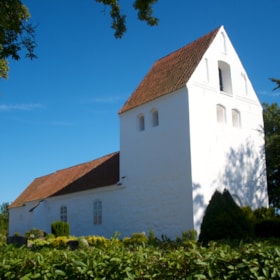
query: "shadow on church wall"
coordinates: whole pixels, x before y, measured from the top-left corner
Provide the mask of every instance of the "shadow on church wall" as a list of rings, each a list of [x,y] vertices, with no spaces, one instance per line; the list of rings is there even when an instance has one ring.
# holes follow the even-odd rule
[[[203,194],[201,192],[201,185],[197,183],[194,183],[193,186],[193,204],[194,222],[194,228],[198,231],[199,231],[203,215],[208,204],[207,200],[205,203],[205,198]]]
[[[239,202],[240,206],[244,206],[248,205],[254,208],[259,208],[263,206],[267,206],[267,194],[265,154],[264,147],[259,147],[259,151],[256,151],[256,145],[251,141],[247,141],[246,143],[241,145],[236,149],[231,148],[227,156],[227,164],[225,169],[222,173],[216,184],[228,189],[235,200]]]
[[[245,143],[240,145],[236,148],[230,148],[226,156],[226,166],[224,170],[220,170],[218,178],[212,182],[209,186],[202,186],[198,183],[193,183],[193,200],[194,222],[195,229],[200,228],[200,224],[204,215],[205,210],[213,193],[217,189],[222,192],[225,188],[229,190],[231,194],[239,206],[246,206],[248,205],[254,209],[268,206],[265,160],[265,152],[264,148],[258,147],[259,151],[256,150],[257,145],[248,139]],[[211,195],[209,199],[205,198],[206,188],[211,188]]]

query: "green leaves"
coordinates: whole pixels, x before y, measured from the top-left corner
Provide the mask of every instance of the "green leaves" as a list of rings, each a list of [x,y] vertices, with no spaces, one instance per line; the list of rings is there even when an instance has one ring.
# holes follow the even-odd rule
[[[0,78],[8,78],[9,67],[8,66],[8,59],[11,58],[15,60],[20,60],[23,51],[26,58],[32,59],[36,58],[35,49],[37,46],[35,39],[35,26],[30,23],[30,14],[27,7],[23,4],[21,0],[0,0]],[[114,36],[118,39],[122,38],[127,30],[126,15],[122,13],[122,10],[118,0],[94,0],[98,3],[101,3],[110,8],[110,16],[112,20],[111,27],[114,31]],[[159,0],[135,0],[131,6],[137,11],[138,20],[146,22],[149,26],[154,26],[158,24],[158,19],[153,16],[153,5]]]
[[[25,56],[31,59],[36,58],[34,51],[36,47],[36,43],[34,39],[35,27],[28,22],[30,17],[29,11],[26,6],[22,4],[22,1],[18,0],[0,0],[0,78],[8,78],[8,57],[18,61],[21,57],[21,52],[25,50]]]
[[[206,209],[205,214],[202,221],[200,234],[199,241],[206,245],[210,240],[233,239],[240,239],[249,237],[252,235],[251,228],[245,216],[240,208],[234,201],[229,191],[225,189],[222,193],[215,191]]]
[[[136,280],[145,279],[195,279],[199,280],[208,279],[238,279],[242,280],[253,279],[280,279],[280,247],[266,243],[250,243],[232,247],[226,244],[210,243],[208,248],[204,247],[190,240],[191,245],[173,242],[173,246],[147,245],[124,246],[121,242],[102,247],[90,247],[84,250],[62,250],[43,248],[39,252],[33,251],[28,248],[16,248],[9,246],[1,247],[0,254],[0,279],[19,279],[23,280],[40,279],[117,279]]]
[[[144,21],[146,21],[148,25],[153,26],[158,25],[158,19],[154,17],[153,18],[153,14],[152,5],[157,2],[159,1],[155,0],[145,1],[141,0],[136,0],[133,5],[133,6],[138,12],[138,19]]]
[[[280,88],[280,79],[272,78],[269,79],[276,84],[276,87],[272,90],[276,90]]]
[[[122,38],[127,29],[126,24],[126,15],[122,14],[121,11],[121,7],[118,0],[96,0],[96,2],[101,3],[102,3],[106,6],[110,6],[110,14],[112,21],[111,27],[115,30],[114,36],[118,39]],[[152,5],[158,1],[159,0],[135,0],[133,4],[133,8],[137,11],[138,15],[138,19],[147,23],[148,25],[153,26],[158,25],[158,19],[153,16],[153,10]]]

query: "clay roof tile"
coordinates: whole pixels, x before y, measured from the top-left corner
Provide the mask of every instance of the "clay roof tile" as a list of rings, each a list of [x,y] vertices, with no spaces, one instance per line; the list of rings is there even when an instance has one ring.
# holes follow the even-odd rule
[[[48,197],[70,193],[116,184],[119,180],[119,153],[116,152],[89,162],[84,163],[64,169],[55,172],[35,179],[19,196],[10,206],[11,208],[24,205],[26,202],[42,200]]]

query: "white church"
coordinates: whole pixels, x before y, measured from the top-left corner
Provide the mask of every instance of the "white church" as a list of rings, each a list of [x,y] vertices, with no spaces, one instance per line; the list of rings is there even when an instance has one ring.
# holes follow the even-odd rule
[[[262,107],[244,68],[223,26],[221,26],[208,34],[156,61],[142,81],[119,111],[120,127],[120,152],[116,152],[94,160],[61,170],[45,176],[37,178],[24,190],[10,206],[9,235],[18,232],[22,234],[33,228],[38,228],[50,233],[52,223],[59,220],[69,222],[71,234],[76,236],[99,235],[109,237],[119,231],[123,237],[136,232],[148,232],[152,229],[158,237],[163,234],[174,239],[184,231],[194,229],[199,232],[205,210],[214,191],[228,189],[233,197],[240,206],[248,205],[255,209],[261,207],[268,207],[268,201],[265,162]]]

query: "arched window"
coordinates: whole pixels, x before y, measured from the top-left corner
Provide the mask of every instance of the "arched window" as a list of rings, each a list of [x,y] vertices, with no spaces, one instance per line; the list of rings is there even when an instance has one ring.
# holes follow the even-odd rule
[[[242,127],[241,126],[241,121],[240,112],[238,110],[234,109],[232,111],[232,126],[236,128]]]
[[[230,65],[223,61],[218,61],[218,66],[219,84],[219,88],[221,92],[226,92],[224,93],[232,94],[232,90],[231,75]]]
[[[226,111],[225,107],[219,104],[217,104],[216,107],[216,112],[217,122],[222,124],[225,123],[226,123]]]
[[[97,198],[94,202],[93,207],[93,224],[96,225],[102,224],[102,201],[98,199]]]
[[[159,115],[157,110],[155,109],[153,109],[151,113],[152,115],[152,126],[155,127],[159,125]]]
[[[145,129],[145,121],[143,113],[142,115],[141,113],[138,117],[138,128],[140,131],[144,131]]]
[[[61,206],[60,209],[60,220],[63,222],[67,222],[67,206]]]

